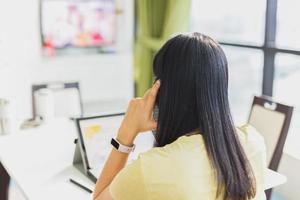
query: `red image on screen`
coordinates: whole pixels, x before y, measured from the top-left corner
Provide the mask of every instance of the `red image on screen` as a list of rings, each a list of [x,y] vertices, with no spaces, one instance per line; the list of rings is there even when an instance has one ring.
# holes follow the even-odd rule
[[[55,48],[80,47],[96,47],[112,45],[115,39],[116,29],[115,5],[114,0],[97,0],[77,1],[55,0],[42,0],[41,11],[42,17],[41,21],[43,46],[46,48]]]

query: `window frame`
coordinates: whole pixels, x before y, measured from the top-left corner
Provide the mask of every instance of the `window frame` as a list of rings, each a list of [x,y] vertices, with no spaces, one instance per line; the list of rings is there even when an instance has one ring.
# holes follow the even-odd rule
[[[242,48],[247,48],[261,50],[263,53],[263,63],[262,94],[273,97],[274,80],[275,76],[274,77],[275,67],[275,59],[276,53],[282,53],[294,55],[300,55],[300,51],[295,50],[286,48],[280,48],[276,47],[277,22],[277,6],[278,0],[266,0],[266,7],[265,22],[264,41],[263,45],[251,45],[240,43],[229,42],[223,41],[217,41],[222,45],[226,46],[230,46]]]

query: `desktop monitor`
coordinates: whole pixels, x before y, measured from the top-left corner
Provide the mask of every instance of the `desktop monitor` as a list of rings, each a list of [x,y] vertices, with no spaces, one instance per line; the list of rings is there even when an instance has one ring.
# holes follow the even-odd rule
[[[80,152],[81,163],[79,163],[81,165],[80,170],[95,182],[99,176],[112,148],[111,143],[111,138],[116,136],[123,119],[125,113],[118,113],[116,114],[111,114],[98,116],[78,118],[74,121],[76,121],[78,136],[78,145]],[[140,153],[147,151],[153,147],[154,141],[154,137],[150,130],[145,133],[139,134],[135,140],[136,147],[134,151],[130,155],[127,162],[131,162],[136,159]],[[76,165],[78,169],[78,161]]]
[[[46,48],[60,49],[71,48],[83,48],[98,47],[111,46],[114,44],[116,35],[116,23],[115,4],[114,0],[41,0],[41,30],[43,47]]]
[[[82,154],[83,161],[84,167],[85,165],[85,170],[96,169],[100,169],[105,162],[108,156],[111,149],[111,145],[110,144],[111,138],[116,136],[118,129],[121,124],[122,120],[124,116],[124,113],[117,114],[112,114],[99,116],[79,118],[76,120],[79,137],[79,142]]]

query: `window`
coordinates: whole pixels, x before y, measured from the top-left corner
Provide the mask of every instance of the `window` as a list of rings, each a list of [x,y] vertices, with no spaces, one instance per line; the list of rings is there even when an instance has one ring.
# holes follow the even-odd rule
[[[248,117],[254,94],[261,95],[262,76],[263,56],[262,51],[244,48],[243,49],[235,47],[223,46],[226,55],[228,60],[229,80],[229,95],[232,112],[235,122],[239,124],[246,122]]]
[[[235,122],[245,122],[247,118],[251,104],[253,95],[258,94],[273,96],[275,100],[294,106],[294,112],[286,145],[285,146],[298,154],[293,154],[300,158],[300,149],[297,143],[300,139],[300,93],[295,88],[300,86],[300,28],[299,24],[300,14],[300,0],[254,0],[250,1],[230,0],[225,1],[211,0],[192,0],[191,30],[200,32],[208,35],[219,41],[225,51],[229,64],[229,94],[232,111]]]
[[[283,102],[287,102],[289,104],[294,106],[294,111],[289,133],[287,140],[289,147],[290,151],[295,151],[297,148],[300,154],[300,151],[299,147],[300,135],[300,92],[298,92],[293,88],[300,85],[300,56],[280,53],[276,55],[275,64],[275,70],[274,93],[274,97],[279,100]]]
[[[265,8],[265,0],[253,0],[249,1],[231,0],[222,1],[214,0],[193,0],[192,3],[192,21],[191,23],[192,29],[208,35],[220,41],[254,44],[261,45],[263,44],[264,34]]]
[[[278,17],[277,30],[277,39],[276,43],[278,47],[285,48],[297,49],[300,50],[300,28],[299,24],[300,14],[299,9],[300,11],[300,1],[298,0],[278,0],[278,12],[277,19]]]

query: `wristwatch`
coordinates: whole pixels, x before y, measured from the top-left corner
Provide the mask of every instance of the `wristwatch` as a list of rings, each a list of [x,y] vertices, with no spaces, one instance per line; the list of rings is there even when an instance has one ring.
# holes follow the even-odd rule
[[[111,140],[111,144],[116,150],[120,152],[129,154],[129,153],[134,151],[135,147],[134,143],[132,147],[126,146],[120,143],[117,139],[113,138]]]

